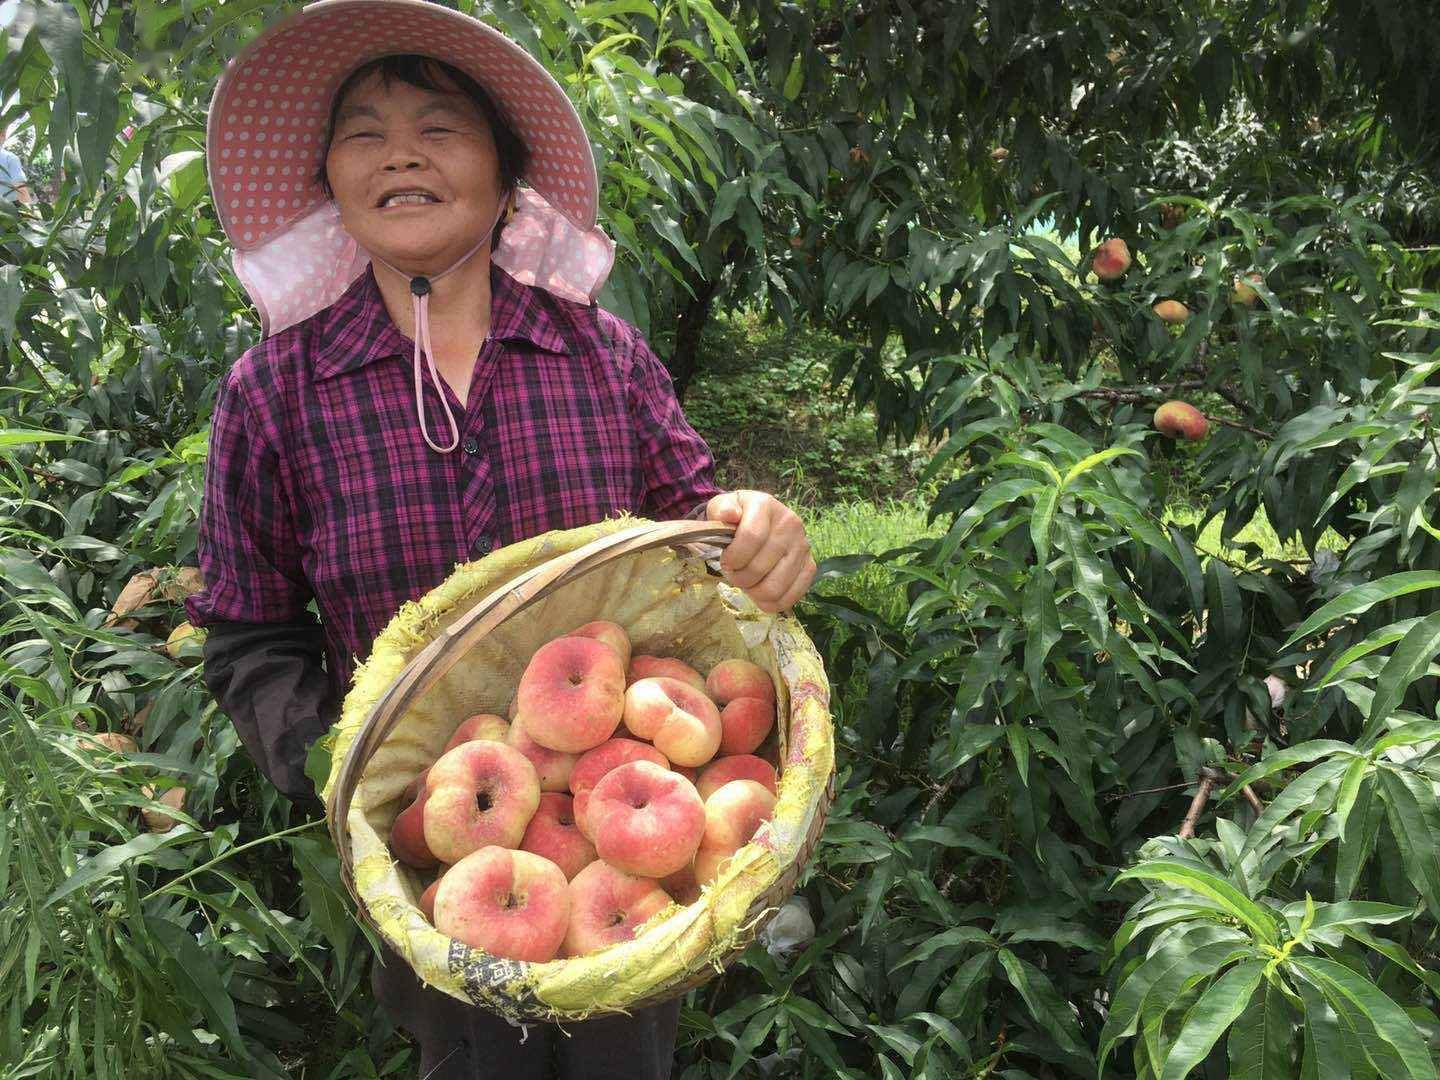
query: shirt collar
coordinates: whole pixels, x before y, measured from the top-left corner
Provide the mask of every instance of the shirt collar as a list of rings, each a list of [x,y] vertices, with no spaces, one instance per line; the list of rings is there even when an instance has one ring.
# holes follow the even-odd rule
[[[314,358],[311,379],[316,382],[361,368],[376,360],[396,356],[413,357],[414,342],[401,333],[386,309],[372,266],[368,266],[336,302],[320,314],[318,330],[321,340]],[[548,352],[563,354],[568,350],[543,291],[523,284],[492,264],[491,271],[491,338],[498,341],[522,341]]]

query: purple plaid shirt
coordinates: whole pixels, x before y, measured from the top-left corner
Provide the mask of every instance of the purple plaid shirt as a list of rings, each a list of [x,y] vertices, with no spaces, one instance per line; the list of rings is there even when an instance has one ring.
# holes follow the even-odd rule
[[[682,518],[717,494],[710,451],[682,414],[668,373],[635,328],[602,309],[564,301],[493,268],[491,332],[477,359],[467,404],[443,386],[460,429],[460,448],[443,456],[424,444],[415,412],[412,345],[390,318],[369,269],[333,305],[246,352],[220,384],[214,412],[198,547],[205,588],[186,603],[191,623],[294,621],[314,597],[325,631],[330,679],[341,689],[402,602],[422,596],[445,579],[456,565],[549,530],[578,527],[626,511],[658,519]],[[427,369],[424,386],[428,429],[448,443],[450,430]]]

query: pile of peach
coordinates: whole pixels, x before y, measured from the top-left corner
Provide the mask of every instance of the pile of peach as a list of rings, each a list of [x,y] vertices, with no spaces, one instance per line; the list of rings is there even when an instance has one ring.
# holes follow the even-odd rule
[[[584,955],[634,937],[638,927],[673,903],[689,904],[774,811],[777,773],[772,763],[755,754],[776,724],[775,688],[764,670],[744,659],[723,660],[705,676],[678,659],[636,655],[622,626],[599,620],[546,643],[531,658],[510,706],[510,719],[483,713],[461,722],[438,759],[410,784],[390,835],[391,850],[405,864],[438,874],[421,895],[420,906],[439,931],[496,956],[537,962]]]

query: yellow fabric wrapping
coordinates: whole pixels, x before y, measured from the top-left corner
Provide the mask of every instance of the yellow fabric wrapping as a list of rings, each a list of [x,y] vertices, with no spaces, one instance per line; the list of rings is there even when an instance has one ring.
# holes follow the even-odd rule
[[[795,618],[768,615],[706,568],[698,556],[666,547],[628,555],[576,580],[506,621],[482,641],[406,714],[370,760],[356,787],[348,816],[356,891],[380,933],[430,986],[515,1020],[574,1021],[596,1013],[624,1012],[641,1000],[686,983],[748,941],[770,909],[756,903],[795,862],[823,802],[835,762],[828,682],[817,651]],[[720,660],[743,656],[767,669],[777,685],[780,721],[776,734],[781,771],[776,812],[694,904],[661,911],[634,940],[588,956],[537,964],[499,959],[455,941],[431,927],[416,906],[423,880],[389,853],[388,836],[404,787],[434,760],[460,720],[479,712],[504,714],[529,657],[544,643],[594,619],[618,621],[630,633],[635,653],[680,657],[704,674]],[[356,671],[337,729],[326,803],[346,755],[376,701],[436,634],[480,599],[527,570],[607,534],[646,523],[639,518],[623,517],[585,528],[548,533],[462,566],[423,599],[403,605]]]

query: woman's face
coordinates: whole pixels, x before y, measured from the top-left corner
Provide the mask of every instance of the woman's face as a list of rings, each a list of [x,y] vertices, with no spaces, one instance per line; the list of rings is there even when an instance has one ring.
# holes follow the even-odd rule
[[[491,131],[477,105],[460,92],[434,92],[393,79],[387,86],[377,73],[354,87],[340,105],[326,164],[328,178],[345,228],[363,248],[408,272],[439,274],[477,245],[496,219],[501,196],[497,154]]]

